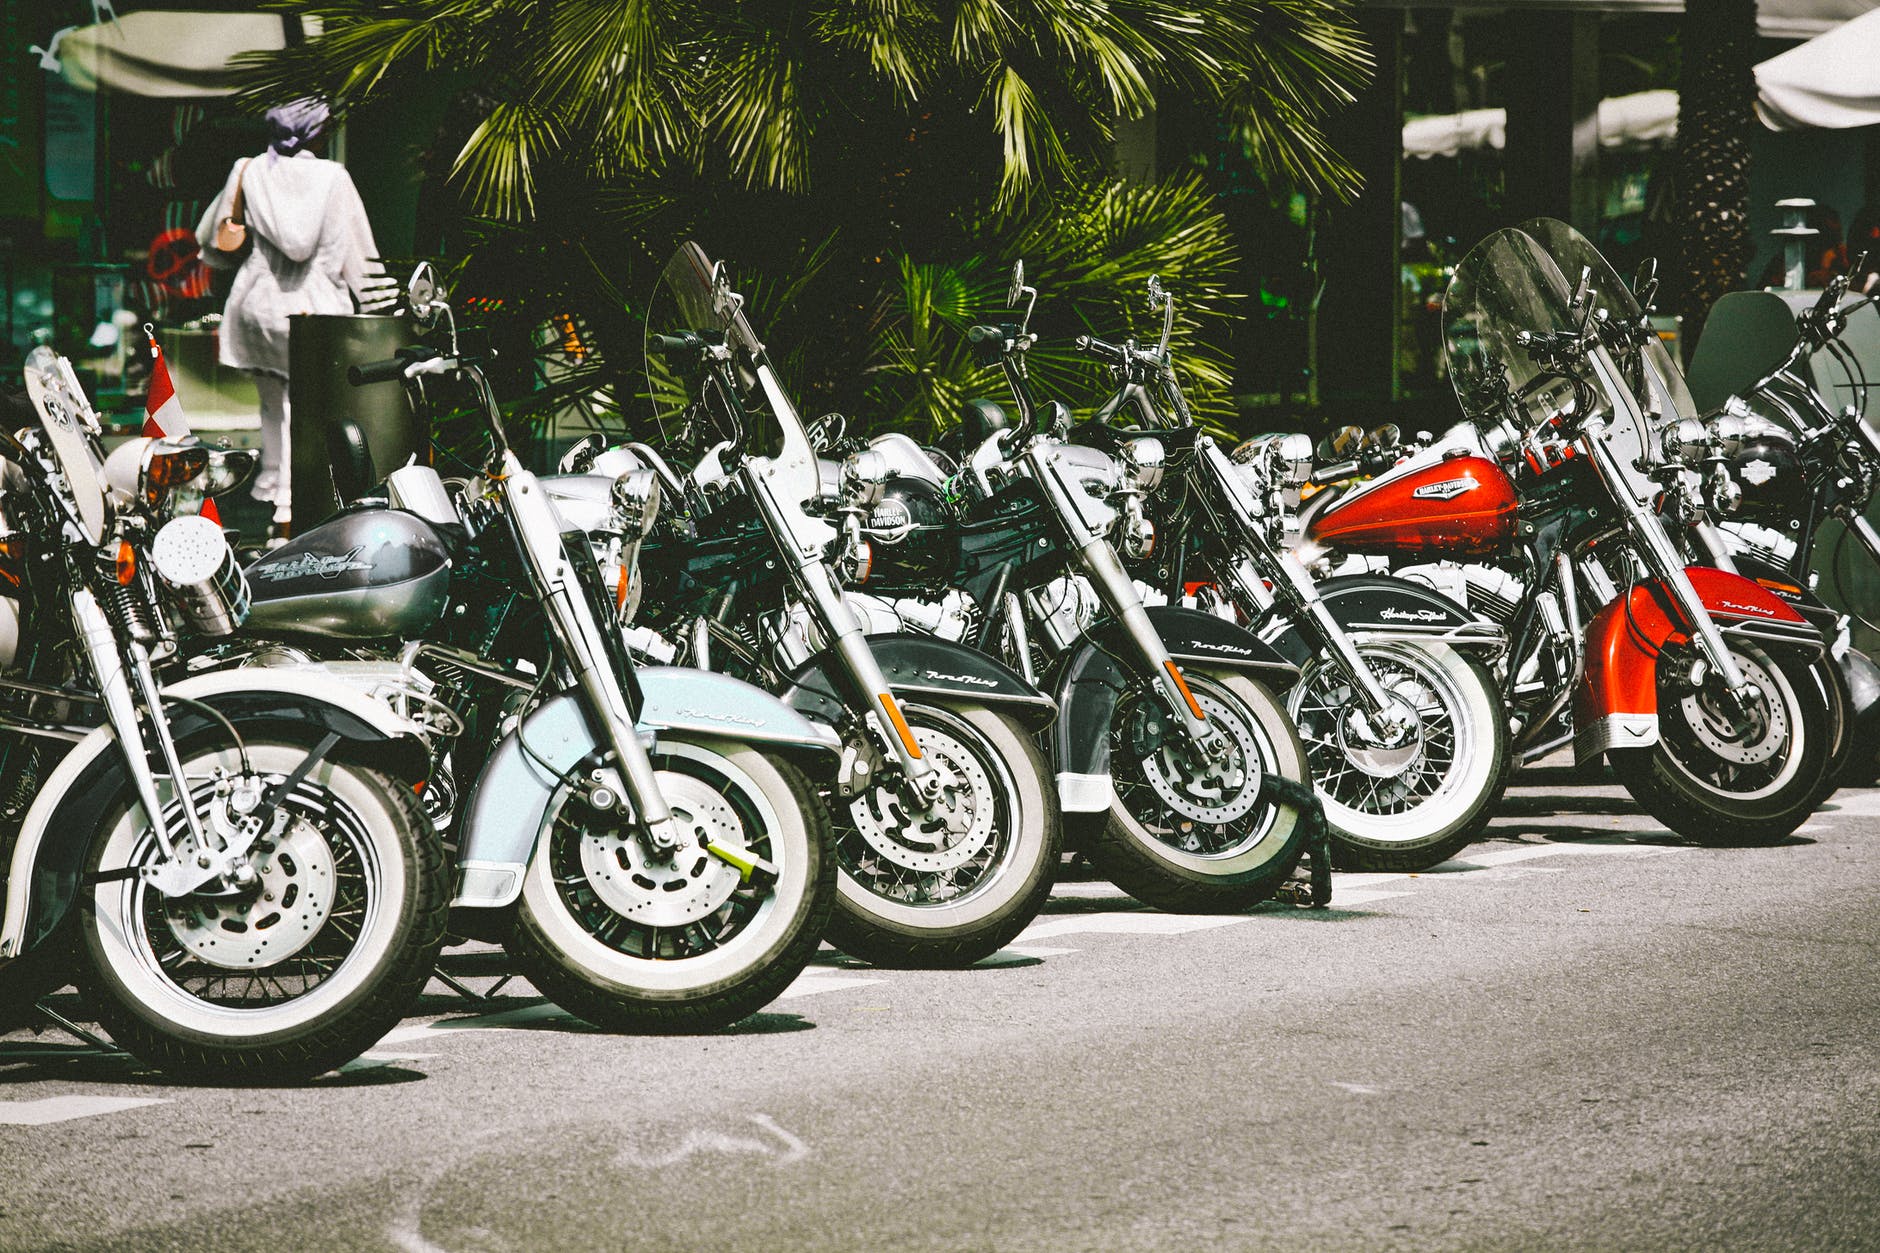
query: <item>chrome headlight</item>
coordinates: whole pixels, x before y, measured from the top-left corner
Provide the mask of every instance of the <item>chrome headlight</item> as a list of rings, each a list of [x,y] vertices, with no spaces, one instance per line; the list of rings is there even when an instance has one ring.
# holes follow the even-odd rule
[[[650,469],[634,469],[622,473],[615,479],[610,492],[610,500],[617,526],[630,537],[642,538],[652,530],[661,502],[661,488],[656,472]]]
[[[1733,456],[1739,451],[1748,431],[1747,425],[1742,417],[1726,413],[1713,418],[1709,422],[1706,429],[1709,436],[1720,444],[1722,452],[1727,456]]]
[[[1120,449],[1121,459],[1133,480],[1136,491],[1152,492],[1162,481],[1166,456],[1166,451],[1161,441],[1153,437],[1140,437],[1122,442]]]
[[[1666,426],[1661,437],[1661,450],[1666,460],[1693,466],[1701,465],[1708,450],[1708,435],[1703,424],[1694,419],[1684,418]]]
[[[866,449],[853,454],[844,461],[841,473],[840,490],[845,505],[860,507],[872,506],[880,500],[889,475],[888,459],[881,453],[872,449]]]

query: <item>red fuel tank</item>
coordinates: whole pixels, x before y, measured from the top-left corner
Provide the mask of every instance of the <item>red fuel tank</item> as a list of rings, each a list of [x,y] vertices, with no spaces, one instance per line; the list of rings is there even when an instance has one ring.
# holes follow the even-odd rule
[[[1515,538],[1517,496],[1513,483],[1498,465],[1482,457],[1463,456],[1431,461],[1413,459],[1350,491],[1308,522],[1305,539],[1342,552],[1373,554],[1432,553],[1483,555],[1505,550]]]

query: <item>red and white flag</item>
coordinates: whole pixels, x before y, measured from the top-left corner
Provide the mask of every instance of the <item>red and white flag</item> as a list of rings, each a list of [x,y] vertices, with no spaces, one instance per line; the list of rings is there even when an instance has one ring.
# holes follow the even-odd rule
[[[144,329],[153,353],[153,363],[146,404],[146,420],[141,434],[155,438],[182,438],[192,433],[178,398],[160,347],[154,336],[154,328],[146,323]],[[204,496],[200,513],[218,523],[222,520],[213,498]]]
[[[184,415],[160,347],[154,337],[154,328],[146,323],[144,328],[153,352],[153,364],[146,405],[146,420],[142,433],[146,436],[162,438],[179,438],[191,434],[191,429]]]

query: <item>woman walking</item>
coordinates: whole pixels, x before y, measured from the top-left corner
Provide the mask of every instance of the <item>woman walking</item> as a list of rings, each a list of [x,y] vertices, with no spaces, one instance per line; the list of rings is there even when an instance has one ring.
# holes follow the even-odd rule
[[[274,507],[272,538],[284,537],[291,514],[291,453],[288,424],[289,317],[300,313],[343,314],[373,306],[372,279],[383,274],[367,214],[346,168],[320,156],[330,116],[326,103],[309,97],[274,108],[265,115],[273,133],[267,152],[236,162],[221,193],[198,224],[197,238],[211,266],[239,266],[225,305],[219,340],[219,362],[252,373],[259,393],[262,463],[251,494]]]

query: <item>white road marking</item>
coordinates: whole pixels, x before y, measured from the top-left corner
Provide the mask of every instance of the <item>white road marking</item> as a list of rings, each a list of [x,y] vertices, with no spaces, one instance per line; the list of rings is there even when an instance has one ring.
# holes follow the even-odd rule
[[[1013,943],[1022,947],[1034,941],[1072,934],[1139,934],[1172,935],[1250,922],[1253,918],[1243,915],[1217,916],[1211,915],[1201,916],[1158,913],[1118,912],[1100,912],[1091,914],[1056,918],[1043,922],[1034,922]]]
[[[1354,1094],[1363,1095],[1377,1095],[1384,1094],[1386,1089],[1373,1085],[1358,1083],[1338,1081],[1328,1081],[1330,1085]]]
[[[999,953],[1039,959],[1068,955],[1081,951],[1079,949],[1026,944],[1021,937],[1005,948]]]
[[[777,1165],[789,1164],[808,1156],[810,1149],[802,1140],[785,1130],[766,1114],[751,1115],[750,1121],[769,1134],[769,1139],[700,1130],[688,1132],[677,1146],[663,1153],[648,1155],[637,1154],[631,1150],[623,1150],[616,1158],[616,1165],[629,1169],[672,1166],[704,1153],[743,1154],[772,1158]]]
[[[0,1125],[41,1126],[94,1116],[117,1113],[132,1109],[167,1102],[156,1098],[133,1098],[75,1094],[28,1101],[0,1101]]]

